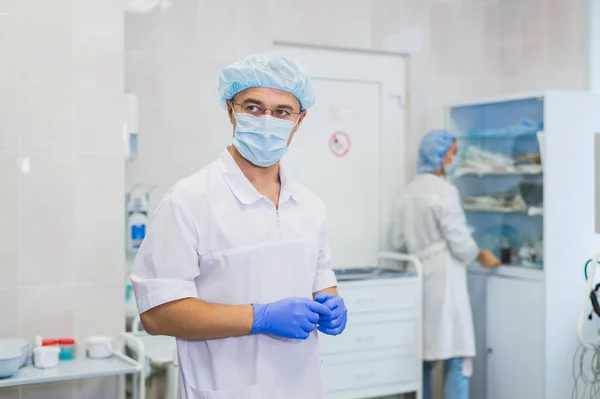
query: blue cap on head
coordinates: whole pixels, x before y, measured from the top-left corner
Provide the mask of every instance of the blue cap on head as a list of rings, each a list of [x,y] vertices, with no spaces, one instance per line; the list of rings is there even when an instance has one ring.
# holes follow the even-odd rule
[[[449,132],[445,130],[432,130],[425,135],[421,140],[419,147],[417,163],[417,174],[432,173],[439,171],[442,166],[442,163],[445,157],[456,138]]]
[[[226,109],[226,100],[230,100],[241,91],[254,87],[263,87],[276,89],[291,93],[299,100],[302,111],[314,106],[315,99],[309,76],[294,60],[275,54],[265,53],[263,54],[254,54],[246,57],[239,61],[235,62],[222,70],[219,77],[219,94],[221,98],[221,105]]]

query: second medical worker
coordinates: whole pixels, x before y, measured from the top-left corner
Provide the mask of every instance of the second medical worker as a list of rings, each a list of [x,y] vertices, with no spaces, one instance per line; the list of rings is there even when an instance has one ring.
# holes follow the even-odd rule
[[[150,334],[176,336],[180,371],[180,398],[192,399],[323,399],[323,388],[316,330],[332,335],[340,334],[345,329],[347,312],[342,298],[337,295],[337,282],[330,266],[330,254],[325,231],[325,208],[319,197],[289,177],[280,162],[315,99],[309,77],[292,59],[270,54],[255,54],[227,67],[220,73],[219,92],[234,131],[232,144],[211,164],[176,184],[163,199],[148,234],[139,251],[132,270],[132,279],[143,326]]]
[[[472,371],[472,359],[475,355],[475,345],[474,330],[467,284],[467,266],[476,261],[488,269],[499,265],[498,259],[489,251],[480,249],[470,233],[457,188],[446,179],[448,171],[453,166],[457,150],[456,138],[446,130],[434,130],[425,134],[420,143],[417,162],[417,175],[404,191],[396,205],[392,244],[399,250],[416,256],[421,260],[424,275],[423,342],[424,371],[423,375],[424,399],[432,399],[431,378],[432,367],[439,361],[445,362],[444,399],[468,399],[470,379]]]

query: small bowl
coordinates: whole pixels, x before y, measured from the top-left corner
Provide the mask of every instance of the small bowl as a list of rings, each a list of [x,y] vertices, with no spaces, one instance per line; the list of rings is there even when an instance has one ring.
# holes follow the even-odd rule
[[[22,354],[21,357],[21,362],[19,367],[22,367],[26,365],[29,353],[29,345],[27,341],[23,339],[0,339],[0,347],[10,347],[19,348]]]
[[[6,378],[14,376],[18,371],[20,367],[22,360],[22,350],[20,346],[16,346],[12,340],[0,340],[0,378]]]

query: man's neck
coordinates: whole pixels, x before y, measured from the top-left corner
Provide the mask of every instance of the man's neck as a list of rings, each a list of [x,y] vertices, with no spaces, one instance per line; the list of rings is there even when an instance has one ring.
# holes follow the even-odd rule
[[[229,152],[246,177],[255,187],[258,191],[264,194],[263,191],[267,191],[275,185],[280,186],[279,171],[279,162],[269,167],[259,167],[254,165],[243,157],[233,145],[228,148]]]

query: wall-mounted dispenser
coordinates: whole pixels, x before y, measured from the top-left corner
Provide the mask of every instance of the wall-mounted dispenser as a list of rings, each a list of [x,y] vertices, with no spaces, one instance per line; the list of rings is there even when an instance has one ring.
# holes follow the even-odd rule
[[[149,211],[149,194],[153,187],[140,184],[134,186],[128,191],[126,201],[127,225],[127,251],[130,255],[136,253],[145,237],[147,228]]]
[[[139,132],[138,123],[138,97],[133,93],[127,92],[125,94],[125,110],[124,133],[125,157],[127,161],[132,161],[137,158],[138,144],[138,136]]]

